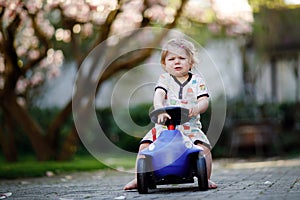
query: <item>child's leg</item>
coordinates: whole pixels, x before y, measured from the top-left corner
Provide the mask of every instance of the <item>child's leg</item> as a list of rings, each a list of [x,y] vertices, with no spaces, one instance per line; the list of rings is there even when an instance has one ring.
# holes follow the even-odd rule
[[[137,178],[135,174],[135,178],[125,185],[123,189],[126,190],[137,189]],[[151,144],[149,143],[142,143],[139,147],[139,151],[137,156],[136,163],[137,163],[138,158],[140,158],[139,152],[146,148]]]
[[[207,171],[207,175],[209,184],[209,188],[212,189],[213,189],[217,188],[217,185],[215,183],[210,180],[212,171],[212,155],[210,149],[204,145],[203,145],[199,143],[197,143],[197,145],[203,148],[205,156]]]

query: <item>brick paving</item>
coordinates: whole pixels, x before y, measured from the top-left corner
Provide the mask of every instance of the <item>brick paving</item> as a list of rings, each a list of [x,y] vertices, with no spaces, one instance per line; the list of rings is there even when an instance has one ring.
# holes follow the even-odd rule
[[[154,190],[149,194],[140,195],[136,190],[127,192],[121,189],[128,181],[132,179],[133,175],[127,173],[107,170],[103,171],[76,173],[65,175],[55,175],[50,177],[10,180],[0,180],[0,194],[9,192],[13,194],[5,199],[11,200],[35,200],[48,199],[53,200],[106,199],[156,199],[174,199],[179,200],[190,199],[198,199],[215,200],[219,199],[244,200],[252,199],[265,200],[277,199],[296,200],[300,199],[300,158],[295,159],[264,161],[257,161],[253,162],[237,160],[220,160],[214,161],[214,169],[212,179],[219,185],[218,189],[205,191],[197,191],[197,183],[191,184],[170,185],[158,186],[158,189]]]

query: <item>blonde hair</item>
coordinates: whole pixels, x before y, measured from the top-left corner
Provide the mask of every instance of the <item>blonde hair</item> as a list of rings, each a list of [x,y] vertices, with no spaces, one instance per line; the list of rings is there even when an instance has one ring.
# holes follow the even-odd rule
[[[184,49],[189,57],[189,63],[192,65],[196,63],[195,55],[195,51],[196,51],[194,46],[193,43],[190,42],[184,39],[171,39],[163,46],[161,54],[161,61],[160,59],[161,64],[165,65],[165,59],[168,53],[169,52],[173,52],[175,48],[176,49]]]

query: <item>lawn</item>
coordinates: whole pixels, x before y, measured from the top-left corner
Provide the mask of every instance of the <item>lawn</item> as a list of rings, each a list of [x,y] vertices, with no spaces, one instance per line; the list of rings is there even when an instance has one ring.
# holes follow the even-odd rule
[[[134,167],[135,161],[132,159],[124,158],[110,161],[110,167],[103,164],[93,157],[88,155],[81,155],[76,157],[71,161],[62,161],[64,162],[52,161],[38,162],[32,157],[22,157],[19,162],[13,163],[8,163],[3,161],[3,159],[0,159],[0,179],[11,179],[29,177],[38,177],[55,174],[74,172],[85,171],[89,171],[105,169],[116,168],[120,168],[120,167],[129,169]]]

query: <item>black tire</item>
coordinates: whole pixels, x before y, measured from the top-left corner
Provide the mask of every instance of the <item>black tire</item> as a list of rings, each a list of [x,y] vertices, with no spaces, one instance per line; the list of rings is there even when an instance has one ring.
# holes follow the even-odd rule
[[[152,189],[157,189],[157,187],[155,181],[154,173],[152,172],[148,172],[147,175],[149,182],[148,180],[149,186],[149,188]]]
[[[141,194],[147,194],[148,192],[148,182],[147,167],[147,163],[145,158],[139,158],[137,162],[137,180],[138,192]]]
[[[200,191],[204,191],[208,190],[208,181],[207,174],[206,161],[204,157],[203,156],[199,156],[199,157],[196,162],[197,168],[196,167],[197,173],[198,183],[198,187]]]

